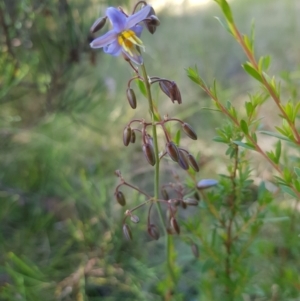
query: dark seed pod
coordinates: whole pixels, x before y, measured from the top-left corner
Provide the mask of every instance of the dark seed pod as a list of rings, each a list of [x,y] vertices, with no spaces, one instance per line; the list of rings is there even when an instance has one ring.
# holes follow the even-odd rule
[[[148,227],[148,233],[150,236],[151,237],[156,240],[158,240],[160,236],[159,230],[158,229],[154,224],[150,224]]]
[[[153,140],[152,136],[151,136],[148,134],[147,133],[145,139],[146,137],[146,142],[150,144],[151,144],[152,148],[153,146]]]
[[[120,191],[119,191],[115,194],[116,196],[117,201],[121,206],[125,206],[126,204],[126,200],[124,194]]]
[[[181,200],[177,199],[172,199],[172,202],[174,206],[179,206],[181,204]]]
[[[184,210],[185,209],[187,208],[187,204],[182,200],[183,201],[180,201],[181,206]]]
[[[200,201],[200,197],[197,191],[196,192],[195,190],[194,197],[196,200]]]
[[[170,221],[172,227],[178,235],[179,233],[180,235],[180,229],[179,225],[177,221],[173,216]]]
[[[131,215],[130,218],[132,222],[137,223],[139,222],[139,217],[135,215]]]
[[[191,126],[187,123],[183,123],[182,126],[182,127],[184,131],[187,135],[188,136],[192,139],[195,140],[197,140],[197,135]]]
[[[105,17],[100,17],[102,18],[98,18],[91,27],[90,30],[91,33],[95,33],[104,27],[107,18]]]
[[[123,227],[123,233],[126,239],[128,240],[132,240],[132,234],[130,228],[127,224],[124,224]]]
[[[147,143],[143,145],[143,151],[145,156],[147,160],[150,165],[154,166],[156,162],[155,154],[152,146],[150,143]]]
[[[173,229],[168,227],[167,229],[166,227],[167,232],[169,235],[173,235],[174,234],[174,230]]]
[[[161,188],[161,193],[164,200],[169,200],[169,196],[167,191],[163,188],[162,190]]]
[[[131,138],[131,132],[132,132],[130,127],[128,126],[126,127],[125,128],[123,132],[123,142],[125,146],[128,146],[130,142]]]
[[[131,143],[135,143],[136,139],[136,135],[134,131],[132,129],[131,133],[131,137],[130,141]]]
[[[179,90],[175,82],[174,81],[164,80],[160,80],[159,83],[159,85],[162,91],[170,98],[173,103],[176,101],[180,104],[182,103],[181,95]]]
[[[188,158],[189,164],[196,172],[199,172],[199,167],[196,160],[194,156],[190,154],[188,154]]]
[[[171,141],[166,144],[166,150],[168,154],[173,161],[178,162],[179,156],[177,146]]]
[[[184,151],[180,150],[179,151],[179,157],[178,162],[179,166],[185,170],[188,170],[189,168],[189,164]]]
[[[197,245],[193,243],[191,246],[192,251],[193,255],[197,258],[199,258],[199,249]]]
[[[131,108],[136,109],[137,106],[136,97],[133,89],[129,88],[126,91],[126,93],[127,99],[131,107]]]
[[[153,8],[151,6],[151,9],[149,13],[147,18],[144,21],[145,26],[150,33],[153,34],[155,33],[156,29],[156,28],[160,23]]]
[[[196,199],[188,198],[186,199],[183,200],[183,201],[186,205],[191,206],[196,206],[198,205],[198,201]]]

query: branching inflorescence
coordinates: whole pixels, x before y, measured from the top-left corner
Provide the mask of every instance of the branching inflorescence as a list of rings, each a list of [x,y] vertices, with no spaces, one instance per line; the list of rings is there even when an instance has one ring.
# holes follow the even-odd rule
[[[132,233],[125,219],[130,218],[132,222],[137,223],[140,219],[132,212],[149,203],[148,223],[147,227],[149,235],[154,239],[159,239],[159,228],[150,221],[150,212],[155,202],[166,233],[173,234],[180,234],[180,228],[176,216],[177,209],[180,204],[184,208],[199,205],[196,198],[185,197],[184,186],[178,181],[160,187],[159,178],[159,165],[164,157],[168,157],[179,165],[184,170],[198,172],[199,166],[196,158],[188,151],[179,145],[179,141],[174,139],[166,126],[167,123],[176,123],[180,125],[183,132],[193,140],[197,140],[197,135],[189,124],[179,119],[167,116],[161,117],[153,101],[150,88],[157,83],[164,94],[174,103],[182,104],[181,93],[176,83],[171,80],[155,76],[148,77],[141,52],[145,47],[140,37],[144,27],[153,35],[160,23],[153,8],[144,1],[140,1],[135,6],[131,15],[127,15],[121,7],[116,8],[110,7],[106,9],[106,16],[98,19],[91,28],[91,32],[95,33],[105,25],[107,19],[111,21],[112,29],[105,34],[93,40],[90,44],[92,48],[103,48],[105,53],[115,56],[122,54],[124,59],[128,62],[133,71],[134,75],[128,82],[126,93],[126,97],[131,108],[136,110],[137,100],[132,84],[135,80],[142,86],[148,103],[151,118],[150,122],[143,118],[131,120],[125,127],[123,133],[123,142],[125,146],[137,142],[138,137],[141,137],[141,148],[148,163],[155,168],[154,183],[154,193],[151,195],[125,181],[119,170],[115,172],[121,181],[115,190],[115,197],[118,203],[122,206],[126,205],[125,196],[121,190],[121,186],[127,186],[145,196],[146,200],[136,207],[126,211],[123,223],[123,231],[126,239],[132,239]],[[158,144],[157,133],[158,126],[162,129],[166,143],[160,153]],[[168,218],[166,222],[162,215],[160,204],[166,205],[168,212]],[[176,198],[170,198],[168,193],[171,189]],[[217,181],[212,181],[205,188],[216,185]],[[161,199],[159,195],[159,189],[161,193]],[[201,183],[199,189],[203,188]]]

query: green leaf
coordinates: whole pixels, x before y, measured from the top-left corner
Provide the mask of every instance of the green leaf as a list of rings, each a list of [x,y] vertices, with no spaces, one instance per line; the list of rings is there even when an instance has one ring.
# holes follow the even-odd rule
[[[252,139],[257,143],[257,136],[255,132],[254,131],[251,135]]]
[[[214,0],[218,3],[222,10],[226,18],[229,23],[233,24],[233,19],[231,10],[229,5],[226,0]]]
[[[275,163],[277,164],[278,163],[275,155],[271,150],[270,152],[266,151],[266,153],[270,160],[271,160]]]
[[[265,71],[268,69],[271,61],[271,57],[269,56],[263,56],[265,57],[260,57],[258,65],[259,67],[260,72]]]
[[[226,138],[224,138],[219,136],[215,136],[212,140],[216,142],[226,143],[227,145],[228,141]]]
[[[290,143],[290,139],[287,138],[279,134],[273,132],[267,131],[260,131],[260,133],[270,136],[275,137],[282,140],[289,141]]]
[[[300,181],[298,180],[299,178],[298,179],[294,179],[294,186],[299,193],[300,191]]]
[[[215,18],[220,24],[223,28],[231,34],[232,34],[232,33],[229,26],[228,25],[223,23],[220,19],[221,18],[216,17]]]
[[[290,217],[288,216],[284,216],[282,217],[271,217],[265,218],[262,220],[266,223],[271,222],[279,222],[286,221],[290,220]]]
[[[277,144],[276,145],[275,153],[276,163],[278,164],[280,160],[281,152],[281,140],[278,140]]]
[[[140,91],[143,95],[145,97],[147,97],[147,93],[145,85],[143,81],[139,79],[137,79],[136,82],[138,87]]]
[[[298,198],[297,194],[288,186],[280,185],[281,188],[283,192],[284,192],[295,198]]]
[[[300,168],[298,167],[294,167],[294,171],[298,178],[300,178]]]
[[[258,72],[252,65],[252,64],[248,62],[242,65],[242,66],[247,73],[252,77],[254,78],[261,83],[263,83],[262,77],[261,76]]]
[[[253,47],[252,42],[247,35],[244,35],[243,37],[245,44],[250,51],[253,52]]]
[[[248,118],[249,117],[253,114],[253,112],[254,108],[252,103],[250,102],[246,102],[245,105],[246,110]]]
[[[200,77],[198,73],[197,67],[194,68],[196,69],[194,69],[190,67],[186,69],[187,75],[192,81],[201,86],[205,86],[205,83],[204,82]]]
[[[181,132],[179,129],[176,133],[174,140],[174,142],[178,147],[180,143],[181,134]]]
[[[232,142],[239,146],[246,148],[246,149],[255,150],[255,149],[254,145],[250,143],[246,143],[239,141],[234,141]]]
[[[240,122],[240,127],[242,131],[243,131],[245,135],[249,135],[247,134],[249,133],[248,126],[245,120],[242,119]]]
[[[12,252],[11,251],[8,255],[8,256],[12,263],[13,262],[16,268],[21,274],[31,277],[35,279],[40,279],[40,280],[44,277],[42,273],[40,271],[37,266],[36,266],[31,262],[27,262],[16,255]]]

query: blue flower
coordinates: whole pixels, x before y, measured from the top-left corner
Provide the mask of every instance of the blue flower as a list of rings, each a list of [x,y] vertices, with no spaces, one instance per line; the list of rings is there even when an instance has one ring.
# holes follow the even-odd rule
[[[91,48],[103,48],[105,53],[115,56],[119,55],[123,52],[130,60],[137,64],[143,64],[143,59],[136,47],[137,46],[144,49],[144,46],[142,42],[139,38],[141,35],[143,28],[139,23],[145,20],[149,15],[152,10],[152,6],[146,5],[141,10],[136,13],[132,15],[127,17],[124,13],[117,9],[113,7],[109,7],[106,11],[106,15],[110,21],[113,28],[104,35],[97,38],[90,43]]]

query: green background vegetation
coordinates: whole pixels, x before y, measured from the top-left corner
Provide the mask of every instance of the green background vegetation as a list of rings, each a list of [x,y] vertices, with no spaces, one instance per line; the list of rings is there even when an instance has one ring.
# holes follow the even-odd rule
[[[119,58],[107,56],[102,52],[89,49],[89,27],[108,5],[132,7],[135,2],[62,0],[37,1],[33,0],[11,1],[0,0],[1,19],[0,30],[0,300],[191,300],[218,300],[208,296],[210,291],[220,291],[219,300],[222,294],[209,255],[200,253],[200,257],[195,259],[185,236],[174,239],[175,249],[174,253],[179,279],[177,286],[178,295],[167,299],[164,287],[168,285],[165,276],[165,253],[163,239],[151,241],[146,232],[147,209],[138,211],[141,222],[133,228],[134,242],[127,242],[122,235],[122,220],[125,209],[117,205],[113,193],[118,181],[113,172],[118,168],[127,180],[151,192],[152,168],[146,163],[138,143],[125,148],[122,142],[123,128],[131,118],[148,115],[146,100],[138,93],[138,108],[134,111],[128,105],[125,94],[128,80],[132,74],[126,62]],[[219,114],[205,109],[212,107],[211,101],[187,78],[185,69],[195,65],[209,83],[216,77],[224,101],[230,99],[237,108],[248,98],[247,93],[258,88],[258,84],[248,78],[241,67],[245,56],[232,38],[219,24],[213,16],[222,16],[219,7],[213,1],[207,5],[192,8],[183,5],[179,14],[170,4],[157,14],[162,24],[154,35],[143,33],[143,41],[146,46],[145,61],[149,74],[175,80],[181,90],[183,104],[175,107],[157,88],[153,93],[161,108],[161,113],[185,120],[193,126],[199,137],[195,143],[184,137],[181,141],[194,153],[200,152],[202,165],[198,178],[215,178],[226,170],[225,148],[212,141],[215,131],[222,121]],[[250,261],[255,274],[243,289],[239,300],[298,300],[300,294],[298,224],[290,231],[291,201],[282,195],[269,208],[270,222],[265,225],[251,248],[253,256]],[[230,3],[240,29],[249,33],[252,19],[255,23],[257,55],[272,55],[271,73],[285,78],[285,93],[292,93],[296,99],[298,91],[294,83],[299,81],[299,0],[235,0]],[[256,178],[272,181],[272,169],[260,158],[254,155],[253,169]],[[275,107],[271,104],[261,112],[265,127],[270,129],[277,118]],[[184,213],[187,231],[199,222],[201,207]],[[128,209],[141,201],[136,194],[126,191]],[[202,231],[210,232],[210,217],[201,215]],[[164,180],[169,181],[168,167],[162,169]],[[267,148],[274,141],[266,137],[264,143]],[[281,299],[271,299],[277,289]],[[184,172],[179,170],[179,175],[184,177]],[[92,276],[85,276],[93,269]],[[196,230],[190,234],[198,236]]]

